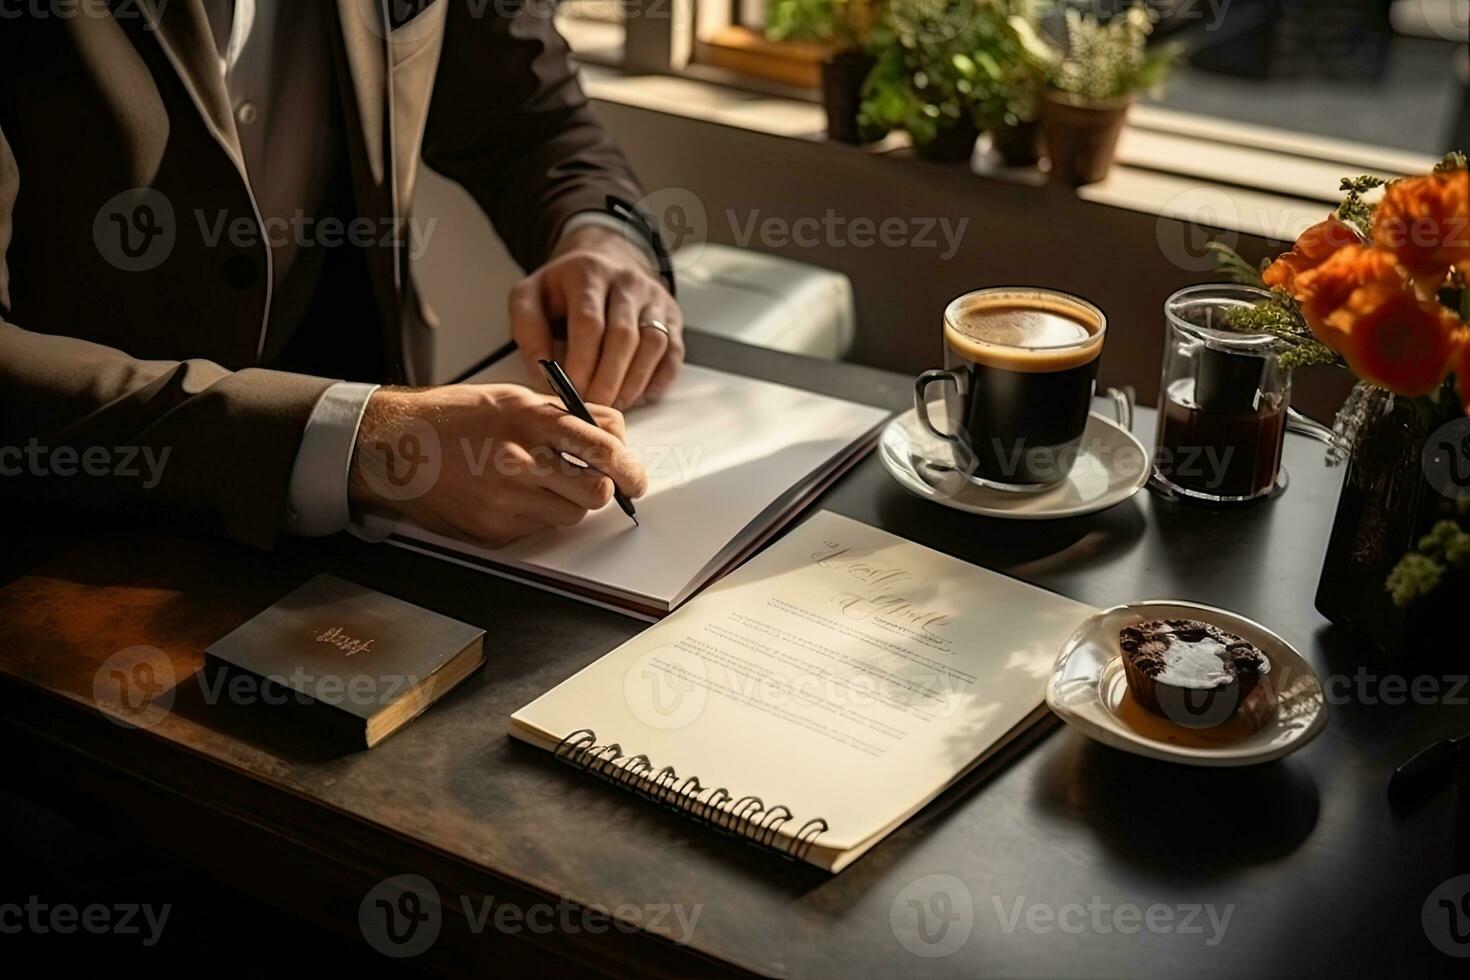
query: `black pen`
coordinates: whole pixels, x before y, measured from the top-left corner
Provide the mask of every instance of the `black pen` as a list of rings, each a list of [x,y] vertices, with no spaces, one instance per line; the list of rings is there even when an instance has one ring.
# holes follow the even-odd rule
[[[569,413],[592,426],[599,428],[573,384],[560,365],[555,360],[543,359],[539,361],[552,390],[562,402]],[[614,500],[628,517],[633,520],[635,526],[639,525],[634,506],[630,499],[614,486]]]

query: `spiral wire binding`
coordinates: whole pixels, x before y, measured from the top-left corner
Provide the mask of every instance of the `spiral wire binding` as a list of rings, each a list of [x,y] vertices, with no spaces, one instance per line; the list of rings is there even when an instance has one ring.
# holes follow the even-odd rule
[[[788,859],[806,859],[820,834],[830,829],[824,818],[807,820],[788,843],[779,843],[781,827],[795,817],[783,804],[768,808],[758,796],[735,797],[724,788],[705,787],[696,776],[680,777],[670,765],[656,770],[646,755],[625,756],[619,744],[598,745],[595,731],[581,728],[560,740],[555,751],[555,758],[645,798],[677,811],[701,823],[784,855]]]

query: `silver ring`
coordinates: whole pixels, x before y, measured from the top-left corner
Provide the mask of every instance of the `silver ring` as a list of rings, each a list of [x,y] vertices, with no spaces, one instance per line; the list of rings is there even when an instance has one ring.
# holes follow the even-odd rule
[[[655,330],[663,334],[667,337],[671,338],[671,332],[668,326],[661,321],[654,319],[641,321],[638,328],[643,329],[650,329]]]

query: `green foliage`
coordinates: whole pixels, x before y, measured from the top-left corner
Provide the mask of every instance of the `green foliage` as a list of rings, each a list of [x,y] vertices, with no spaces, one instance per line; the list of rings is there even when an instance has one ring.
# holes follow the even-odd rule
[[[1215,256],[1216,262],[1215,271],[1229,281],[1240,284],[1264,288],[1261,271],[1244,260],[1233,248],[1220,242],[1211,242],[1206,245],[1207,250]]]
[[[867,43],[871,23],[880,0],[768,0],[765,7],[764,35],[772,41],[797,41],[834,42],[845,47],[861,47]]]
[[[1429,533],[1420,539],[1417,550],[1404,555],[1389,575],[1385,586],[1398,606],[1405,607],[1435,591],[1451,569],[1470,572],[1470,532],[1465,531],[1455,520],[1445,519],[1436,523]]]
[[[973,108],[960,99],[958,81],[951,76],[944,62],[935,62],[925,67],[923,58],[914,50],[892,45],[880,48],[877,59],[864,84],[858,124],[871,139],[895,129],[908,131],[916,144],[923,145],[933,141],[941,130],[958,125]]]
[[[823,41],[836,39],[839,0],[770,0],[765,7],[764,35],[772,41],[802,40]]]
[[[1148,42],[1158,15],[1145,6],[1136,2],[1120,15],[1103,22],[1093,15],[1070,7],[1065,12],[1067,48],[1051,74],[1050,83],[1055,90],[1091,103],[1110,103],[1123,99],[1138,91],[1155,90],[1162,86],[1183,52],[1181,47],[1173,43],[1149,47]]]
[[[885,6],[885,17],[875,30],[872,48],[878,61],[865,82],[858,121],[872,138],[894,129],[906,130],[919,146],[933,141],[941,132],[966,123],[979,127],[1028,121],[1035,117],[1035,99],[1044,75],[1042,53],[1031,50],[1013,18],[1019,18],[1020,0],[996,0],[978,5],[970,0],[894,0]]]
[[[1336,212],[1340,220],[1352,227],[1366,241],[1371,235],[1373,206],[1364,199],[1367,194],[1387,184],[1388,180],[1370,175],[1365,175],[1355,178],[1342,178],[1339,189],[1346,195]]]
[[[1346,195],[1336,212],[1339,218],[1352,227],[1365,240],[1371,239],[1371,229],[1375,205],[1366,200],[1369,194],[1392,183],[1389,179],[1371,175],[1364,175],[1354,178],[1342,178],[1339,189]],[[1433,172],[1438,173],[1467,169],[1467,158],[1463,152],[1450,151],[1433,167]],[[1462,314],[1462,320],[1470,318]]]
[[[1438,522],[1419,542],[1419,549],[1425,554],[1439,558],[1459,569],[1470,569],[1470,534],[1461,528],[1455,521],[1446,519]]]
[[[1445,569],[1441,564],[1417,552],[1410,552],[1399,561],[1388,577],[1386,587],[1397,606],[1406,607],[1418,599],[1435,591],[1441,583]]]
[[[1059,52],[1041,37],[1038,28],[1044,0],[991,0],[990,6],[997,18],[990,35],[992,49],[981,53],[995,63],[989,99],[979,110],[983,125],[1012,127],[1035,121],[1038,117],[1040,96],[1059,57]]]
[[[1341,357],[1317,340],[1295,302],[1284,290],[1272,289],[1270,298],[1253,307],[1241,307],[1233,310],[1227,318],[1226,325],[1229,329],[1244,333],[1267,334],[1275,337],[1283,344],[1279,362],[1286,369],[1321,364],[1342,365]],[[1261,272],[1243,259],[1235,250],[1220,242],[1212,242],[1206,247],[1216,256],[1216,271],[1227,280],[1264,289]]]
[[[1470,162],[1463,151],[1450,151],[1434,168],[1434,173],[1440,173],[1458,170],[1470,169]]]
[[[1342,178],[1340,182],[1340,190],[1348,194],[1349,199],[1361,197],[1376,188],[1384,186],[1388,183],[1387,179],[1371,175],[1361,175],[1355,178]]]
[[[1225,322],[1229,329],[1243,333],[1266,334],[1277,338],[1282,348],[1278,358],[1281,366],[1288,370],[1318,364],[1343,364],[1340,356],[1317,340],[1295,302],[1283,290],[1273,289],[1269,298],[1254,306],[1240,307],[1230,312]],[[1244,265],[1237,254],[1234,258]]]

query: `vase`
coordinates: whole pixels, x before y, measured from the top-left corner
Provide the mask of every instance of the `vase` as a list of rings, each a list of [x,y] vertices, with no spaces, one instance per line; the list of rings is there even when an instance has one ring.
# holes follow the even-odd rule
[[[991,130],[993,146],[1004,164],[1008,167],[1032,167],[1038,163],[1040,156],[1041,128],[1039,121],[1034,120],[1011,125],[999,124]]]
[[[1042,133],[1050,163],[1050,179],[1073,187],[1100,181],[1106,177],[1114,160],[1117,142],[1132,101],[1127,99],[1109,103],[1094,103],[1053,91],[1042,100],[1041,115]]]
[[[967,162],[972,158],[975,144],[979,136],[979,128],[972,120],[964,119],[949,127],[940,129],[933,140],[916,145],[916,151],[922,158],[935,162],[948,163]]]
[[[1316,596],[1316,607],[1329,621],[1356,632],[1380,651],[1392,655],[1433,648],[1443,649],[1451,642],[1450,625],[1463,623],[1462,606],[1470,591],[1463,574],[1451,571],[1434,592],[1405,606],[1397,605],[1387,587],[1388,577],[1405,553],[1415,550],[1421,538],[1440,520],[1457,518],[1467,508],[1427,476],[1424,447],[1446,430],[1444,426],[1463,416],[1448,387],[1437,401],[1399,397],[1375,388],[1364,396],[1366,407],[1361,407]]]
[[[823,104],[826,114],[828,138],[842,143],[859,144],[863,141],[858,120],[862,86],[876,59],[860,49],[846,49],[837,52],[821,63],[821,80]]]

